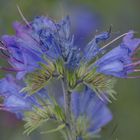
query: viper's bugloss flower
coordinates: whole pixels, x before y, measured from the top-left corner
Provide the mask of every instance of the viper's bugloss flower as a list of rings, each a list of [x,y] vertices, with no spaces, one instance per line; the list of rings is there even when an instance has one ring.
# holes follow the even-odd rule
[[[134,31],[131,31],[120,36],[103,46],[101,45],[111,37],[111,30],[98,34],[82,49],[74,42],[74,36],[71,32],[71,23],[69,17],[64,18],[61,22],[56,22],[46,17],[40,16],[42,17],[37,17],[31,22],[26,21],[26,25],[17,22],[13,24],[17,34],[12,36],[6,35],[2,36],[1,41],[1,55],[6,56],[7,60],[12,67],[12,68],[1,67],[0,69],[10,71],[16,72],[16,81],[10,76],[0,80],[0,96],[3,97],[3,103],[0,108],[21,115],[22,119],[26,121],[25,128],[26,128],[25,133],[29,134],[32,131],[50,120],[57,122],[58,128],[48,132],[53,132],[63,130],[67,137],[72,137],[69,139],[74,139],[77,137],[80,139],[94,137],[96,133],[111,120],[112,116],[106,104],[111,101],[110,97],[115,99],[114,83],[115,85],[116,78],[132,78],[128,75],[140,70],[136,68],[140,63],[139,61],[134,61],[134,56],[140,43],[140,38],[133,38]],[[55,88],[54,81],[58,81],[60,85],[57,92],[63,93],[64,101],[64,110],[58,102],[56,97],[52,96],[51,90],[48,94],[49,85]],[[117,47],[113,46],[112,43],[120,38],[123,37],[122,42]],[[108,46],[112,45],[112,47],[112,48]]]
[[[117,47],[113,49],[107,53],[102,57],[95,63],[95,66],[97,66],[97,71],[105,74],[114,76],[122,78],[127,78],[128,74],[133,73],[138,65],[139,65],[139,61],[137,62],[133,62],[133,58],[134,52],[135,54],[140,43],[140,39],[136,38],[133,38],[134,31],[131,31],[123,38],[123,42]]]
[[[107,107],[105,99],[104,101],[100,100],[96,94],[93,91],[86,87],[82,93],[80,92],[75,92],[71,94],[71,110],[77,127],[76,128],[78,138],[82,138],[81,139],[90,137],[94,136],[94,137],[100,132],[101,128],[107,124],[112,119],[112,115],[110,111]],[[0,96],[3,97],[3,104],[1,104],[1,109],[7,111],[17,114],[15,115],[20,119],[24,119],[26,112],[36,112],[35,108],[37,107],[38,108],[42,111],[46,111],[43,104],[42,103],[48,100],[50,101],[51,100],[45,90],[40,90],[40,92],[36,93],[38,98],[37,99],[35,95],[27,96],[27,93],[20,93],[21,87],[22,84],[17,83],[16,79],[11,75],[7,75],[6,77],[0,80]],[[48,102],[44,105],[49,106],[47,104]],[[38,101],[40,100],[44,101],[42,102]],[[81,125],[83,126],[81,129]]]
[[[35,95],[31,96],[27,96],[27,94],[26,93],[22,93],[21,95],[20,91],[22,88],[21,84],[17,84],[17,80],[11,75],[7,75],[6,77],[0,80],[0,96],[3,97],[3,104],[1,104],[1,109],[4,110],[14,113],[18,116],[22,117],[23,116],[25,111],[29,111],[33,110],[33,106],[41,107],[41,106],[37,100],[34,96]],[[48,96],[45,90],[45,95],[43,90],[41,90],[38,94],[37,92],[38,96],[39,96],[43,99],[48,98]]]
[[[95,36],[91,42],[85,47],[84,51],[79,51],[79,46],[75,46],[73,42],[73,36],[70,32],[70,21],[69,17],[67,17],[59,23],[55,23],[55,22],[45,17],[38,17],[33,20],[29,25],[22,25],[16,22],[14,25],[16,32],[16,36],[8,36],[6,35],[2,37],[2,41],[5,46],[4,50],[9,51],[9,63],[16,69],[14,70],[19,70],[18,75],[19,78],[23,77],[26,73],[34,70],[39,67],[38,62],[43,62],[43,55],[52,60],[56,60],[62,58],[67,65],[71,67],[75,67],[84,59],[85,63],[91,61],[100,54],[108,49],[99,47],[99,43],[100,43],[106,40],[110,37],[110,32],[105,32]],[[132,61],[132,56],[136,50],[136,49],[140,43],[140,39],[132,39],[134,32],[130,30],[125,36],[121,44],[105,54],[95,63],[92,64],[93,67],[96,67],[98,72],[119,77],[126,77],[130,73],[134,71],[134,66],[139,64]]]
[[[83,90],[82,92],[84,93],[80,93],[76,92],[72,94],[71,101],[71,107],[74,117],[77,128],[78,137],[82,139],[90,138],[90,136],[94,136],[96,134],[98,134],[103,126],[104,126],[109,122],[111,121],[112,117],[112,115],[106,104],[106,101],[104,101],[100,100],[96,94],[91,90],[89,88],[85,88],[84,92]],[[93,135],[90,134],[95,134]]]

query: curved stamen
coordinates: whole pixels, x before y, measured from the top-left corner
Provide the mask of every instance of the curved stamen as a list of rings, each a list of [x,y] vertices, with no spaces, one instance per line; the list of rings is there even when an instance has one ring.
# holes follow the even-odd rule
[[[140,61],[137,61],[135,62],[124,66],[126,67],[139,65],[140,63]]]
[[[0,46],[0,50],[5,50],[7,49]]]
[[[135,79],[140,78],[140,76],[129,76],[124,78],[128,79]]]
[[[132,70],[135,72],[140,72],[140,69],[134,69],[136,70]]]
[[[0,50],[7,50],[5,45],[0,39]]]
[[[133,60],[137,61],[140,61],[140,58],[133,57],[132,60],[135,61]]]
[[[10,55],[6,54],[3,50],[0,50],[3,55],[10,59]],[[21,61],[12,56],[13,59],[18,62],[22,64],[23,64],[25,63]]]
[[[3,107],[0,107],[0,110],[5,111],[9,111],[9,110]]]
[[[12,57],[14,60],[22,64],[23,64],[25,63],[19,60],[14,57]]]
[[[7,60],[8,59],[7,56],[3,55],[0,54],[0,58],[2,59],[6,59]]]
[[[5,107],[4,104],[0,104],[0,108],[4,108]]]
[[[10,55],[6,54],[3,50],[0,50],[2,54],[8,58],[10,58]]]
[[[119,36],[113,40],[111,41],[107,44],[103,46],[100,50],[106,49],[105,48],[113,43],[126,35],[130,33],[128,32],[126,33],[125,33]]]
[[[24,71],[24,70],[13,68],[0,67],[0,70],[8,71],[13,72],[19,72]]]
[[[24,16],[19,6],[17,5],[16,5],[19,13],[22,19],[27,25],[27,26],[31,28],[30,24],[29,23],[25,17]]]

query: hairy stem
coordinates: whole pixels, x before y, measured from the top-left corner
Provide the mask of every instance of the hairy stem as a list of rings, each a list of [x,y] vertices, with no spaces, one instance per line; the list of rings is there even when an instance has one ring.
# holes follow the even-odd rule
[[[62,84],[63,91],[64,97],[64,106],[66,117],[66,124],[67,128],[66,128],[68,140],[76,140],[76,138],[75,133],[73,128],[74,128],[72,119],[71,115],[72,117],[71,110],[71,93],[68,89],[68,87],[67,82],[65,78],[63,78],[61,82]]]

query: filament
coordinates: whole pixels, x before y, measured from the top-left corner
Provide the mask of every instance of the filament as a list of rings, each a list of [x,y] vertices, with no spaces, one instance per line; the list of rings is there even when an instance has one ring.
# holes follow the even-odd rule
[[[131,66],[135,66],[140,64],[140,61],[138,61],[127,65],[125,65],[126,67]]]
[[[1,70],[13,72],[16,72],[25,71],[21,69],[12,68],[0,67]]]
[[[113,40],[108,43],[109,44],[104,45],[101,49],[102,50],[116,41],[128,34],[130,33],[128,32],[126,33],[125,33],[119,36]]]
[[[19,6],[20,5],[16,5],[19,13],[24,22],[30,27],[31,27],[29,23],[25,17],[24,16]]]
[[[124,77],[128,79],[133,79],[140,78],[140,76],[127,76],[129,77]]]

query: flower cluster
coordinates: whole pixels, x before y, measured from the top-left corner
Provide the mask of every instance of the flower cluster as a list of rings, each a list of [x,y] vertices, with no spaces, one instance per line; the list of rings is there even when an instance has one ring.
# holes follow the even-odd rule
[[[136,61],[134,56],[138,49],[140,42],[140,38],[133,38],[134,31],[130,31],[114,39],[106,45],[102,46],[104,42],[110,39],[111,33],[110,31],[104,32],[94,37],[89,43],[82,48],[75,43],[75,37],[72,30],[71,22],[69,17],[64,18],[61,22],[56,22],[46,17],[40,16],[42,17],[37,17],[31,22],[26,22],[26,26],[18,22],[14,23],[14,28],[17,34],[12,36],[7,35],[1,36],[1,55],[7,60],[11,67],[9,68],[1,66],[1,70],[4,70],[17,73],[12,75],[8,75],[4,78],[0,80],[0,95],[2,99],[1,109],[14,113],[21,119],[26,121],[25,128],[25,133],[29,134],[32,131],[50,120],[54,121],[58,124],[58,128],[48,131],[49,132],[62,131],[66,139],[71,140],[79,140],[93,138],[100,132],[101,128],[107,124],[112,119],[112,115],[106,104],[114,97],[115,92],[113,87],[117,78],[134,78],[138,76],[129,76],[138,71],[137,67],[139,66],[140,61]],[[123,37],[123,40],[119,45],[113,48],[111,46],[113,42]],[[48,89],[51,87],[55,88],[57,87],[55,95]]]

